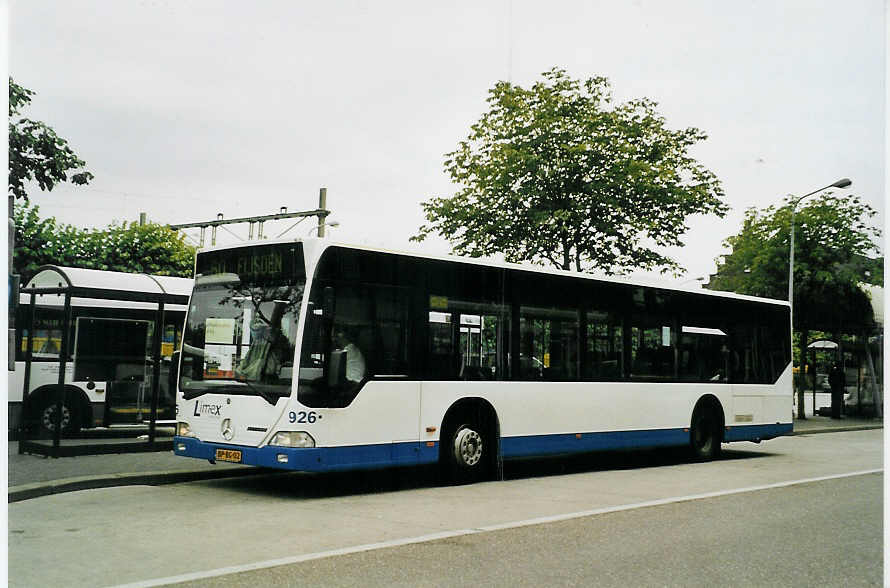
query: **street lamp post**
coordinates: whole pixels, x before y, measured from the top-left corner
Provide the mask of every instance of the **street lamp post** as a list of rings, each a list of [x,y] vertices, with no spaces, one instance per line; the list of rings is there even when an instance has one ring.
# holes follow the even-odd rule
[[[792,339],[793,341],[793,315],[794,311],[793,302],[793,287],[794,249],[794,219],[796,207],[803,199],[831,188],[844,188],[848,187],[852,184],[851,180],[847,178],[843,178],[831,184],[808,193],[795,199],[791,200],[790,239],[789,274],[788,298],[790,309],[791,327]],[[798,419],[805,419],[804,396],[802,386],[798,392]],[[802,353],[801,362],[801,378],[806,359]],[[794,387],[794,379],[792,373],[792,387]]]
[[[340,226],[340,223],[337,221],[333,221],[331,222],[327,222],[311,228],[307,234],[307,235],[311,235],[313,232],[318,231],[318,236],[323,237],[324,235],[324,227],[328,227],[335,228]]]

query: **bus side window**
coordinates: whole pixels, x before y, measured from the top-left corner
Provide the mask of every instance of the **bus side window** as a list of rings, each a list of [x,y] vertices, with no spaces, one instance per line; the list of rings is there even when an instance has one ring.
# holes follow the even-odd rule
[[[63,313],[61,309],[36,307],[33,326],[32,360],[37,361],[58,361],[61,344],[62,334]],[[20,305],[16,323],[16,361],[25,361],[30,335],[28,331],[28,319],[29,305]],[[69,326],[70,334],[68,341],[69,351],[67,360],[72,361],[71,351],[74,345],[75,320],[73,316]]]
[[[589,380],[611,380],[620,379],[623,374],[623,352],[624,344],[623,329],[621,317],[604,312],[590,311],[586,317],[587,321],[585,371],[582,379]]]
[[[714,382],[728,382],[729,365],[728,335],[722,330],[714,327],[688,326],[684,325],[681,329],[679,360],[679,377],[681,381]]]
[[[578,311],[565,309],[520,307],[520,379],[527,380],[571,381],[578,379],[579,358],[578,354],[579,320]]]
[[[670,326],[671,322],[670,318],[647,317],[643,316],[636,317],[632,329],[631,366],[631,376],[644,379],[670,380],[674,378],[676,339],[676,334]]]
[[[371,338],[373,347],[378,349],[376,360],[378,374],[391,375],[409,375],[409,326],[410,290],[391,286],[373,286],[372,290],[373,298],[373,324],[375,328]]]
[[[504,379],[506,371],[504,367],[509,315],[505,307],[498,305],[449,299],[444,296],[432,295],[430,299],[430,309],[428,313],[429,350],[426,379],[495,380]]]

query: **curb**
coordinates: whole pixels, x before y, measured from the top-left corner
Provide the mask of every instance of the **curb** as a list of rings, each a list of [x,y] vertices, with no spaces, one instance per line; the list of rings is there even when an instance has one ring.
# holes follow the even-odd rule
[[[196,481],[260,475],[294,473],[289,470],[273,470],[246,466],[216,470],[190,470],[174,472],[168,471],[160,471],[133,473],[105,474],[67,478],[51,481],[31,483],[8,488],[8,503],[12,503],[55,494],[82,490],[135,485],[161,485]],[[826,433],[883,429],[883,424],[818,428],[810,430],[793,430],[789,435],[798,436]]]
[[[11,487],[8,490],[8,503],[12,503],[48,495],[82,490],[134,485],[159,485],[262,474],[269,474],[265,469],[244,467],[214,471],[200,470],[181,471],[177,472],[163,471],[132,473],[108,474],[75,477],[43,482],[39,482]]]

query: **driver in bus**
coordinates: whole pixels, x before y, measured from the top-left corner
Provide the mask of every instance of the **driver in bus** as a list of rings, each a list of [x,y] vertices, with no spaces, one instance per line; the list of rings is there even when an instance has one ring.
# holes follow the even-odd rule
[[[355,343],[355,330],[344,326],[336,330],[334,337],[334,348],[346,353],[346,367],[345,372],[346,380],[351,384],[359,384],[365,376],[366,368],[366,364],[365,359],[361,351]]]

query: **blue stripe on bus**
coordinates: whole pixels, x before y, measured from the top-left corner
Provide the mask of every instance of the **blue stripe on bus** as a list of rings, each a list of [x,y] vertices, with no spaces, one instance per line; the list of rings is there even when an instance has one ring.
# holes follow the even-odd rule
[[[739,441],[758,441],[771,439],[780,436],[792,434],[793,427],[792,423],[777,423],[766,425],[754,425],[732,426],[727,428],[724,433],[724,441],[728,442]]]
[[[521,457],[619,449],[684,445],[689,443],[689,432],[680,428],[670,429],[565,434],[511,437],[501,438],[502,452],[504,458]]]
[[[690,434],[687,428],[606,432],[514,437],[501,438],[503,458],[522,457],[580,452],[679,446],[687,445],[690,440]],[[724,431],[724,442],[765,440],[792,433],[792,423],[785,424],[733,426]]]
[[[216,449],[232,449],[242,451],[242,464],[263,467],[321,472],[434,463],[439,459],[439,443],[411,442],[319,448],[253,447],[208,443],[192,438],[174,437],[174,454],[214,461]],[[682,428],[668,429],[506,437],[501,438],[501,450],[504,458],[511,458],[625,449],[681,446],[689,444],[689,431]],[[792,433],[792,423],[783,424],[732,426],[724,431],[724,442],[765,440]],[[279,455],[288,457],[285,463],[279,462]]]

